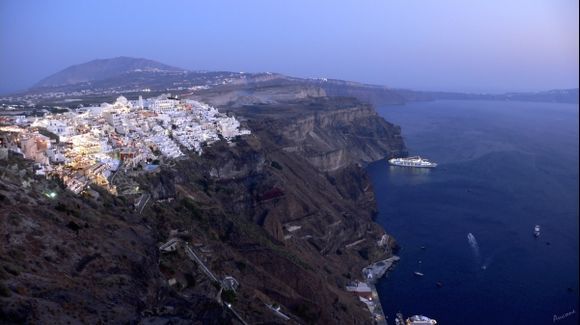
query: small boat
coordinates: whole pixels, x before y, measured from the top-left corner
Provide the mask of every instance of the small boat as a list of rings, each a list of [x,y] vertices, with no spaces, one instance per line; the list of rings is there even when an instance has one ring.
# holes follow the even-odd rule
[[[420,272],[416,271],[415,270],[414,275],[421,277],[425,275],[424,274]]]
[[[535,225],[533,233],[535,237],[539,237],[540,235],[540,227],[539,225]]]

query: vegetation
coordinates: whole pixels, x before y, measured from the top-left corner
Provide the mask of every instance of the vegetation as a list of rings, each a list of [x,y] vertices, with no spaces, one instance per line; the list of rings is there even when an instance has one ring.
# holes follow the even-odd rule
[[[235,291],[231,290],[223,290],[221,296],[222,300],[228,303],[232,303],[236,302],[237,298],[237,295]]]
[[[235,264],[236,266],[239,271],[244,272],[246,270],[247,266],[247,264],[242,261],[236,261]]]
[[[190,216],[194,219],[198,220],[202,219],[202,215],[200,210],[197,206],[195,202],[188,198],[183,198],[181,201],[182,206],[188,211],[190,212]]]
[[[6,287],[6,285],[2,282],[0,282],[0,297],[8,297],[12,294],[11,293],[10,289]]]
[[[366,260],[369,260],[369,252],[367,248],[364,248],[358,251],[358,252],[361,257]]]
[[[317,313],[311,305],[306,303],[301,303],[294,308],[293,312],[304,320],[309,324],[316,324],[319,318],[319,313]]]
[[[271,164],[272,167],[279,170],[281,170],[284,168],[276,161],[272,161]]]
[[[38,132],[43,135],[48,137],[52,140],[55,140],[58,144],[59,140],[59,136],[51,132],[48,129],[44,128],[38,128]]]

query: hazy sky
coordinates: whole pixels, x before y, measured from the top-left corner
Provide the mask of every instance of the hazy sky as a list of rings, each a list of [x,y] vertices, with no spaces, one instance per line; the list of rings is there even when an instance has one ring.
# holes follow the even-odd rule
[[[304,77],[329,77],[415,89],[496,92],[578,87],[579,43],[578,0],[434,0],[316,1],[250,1],[145,1],[57,1],[0,0],[0,93],[28,87],[40,79],[68,66],[98,58],[129,56],[149,58],[168,64],[194,70],[269,71]]]

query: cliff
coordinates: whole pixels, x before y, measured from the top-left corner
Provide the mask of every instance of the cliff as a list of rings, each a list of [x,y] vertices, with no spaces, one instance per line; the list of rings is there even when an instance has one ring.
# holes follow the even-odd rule
[[[131,206],[137,196],[112,197],[103,192],[86,198],[74,197],[49,180],[36,180],[34,189],[19,188],[20,177],[13,170],[27,169],[18,158],[15,169],[4,169],[0,183],[2,211],[2,269],[1,280],[3,290],[0,319],[13,322],[59,323],[63,322],[116,323],[135,322],[236,323],[235,317],[215,301],[218,291],[205,274],[180,251],[160,255],[156,245],[176,236],[190,243],[202,256],[207,266],[220,277],[233,276],[241,283],[236,294],[220,297],[230,300],[247,323],[279,323],[283,321],[263,305],[277,303],[293,322],[336,324],[342,323],[365,324],[371,322],[369,313],[354,296],[344,290],[345,282],[359,277],[362,267],[390,255],[396,244],[391,238],[386,248],[376,245],[385,232],[372,219],[376,208],[371,184],[361,164],[405,151],[399,128],[382,120],[371,107],[352,99],[300,96],[291,100],[277,98],[268,103],[260,102],[242,106],[230,105],[221,108],[241,118],[254,133],[229,143],[222,141],[204,149],[204,155],[190,154],[187,159],[165,162],[161,171],[154,173],[132,171],[117,177],[115,182],[138,185],[142,193],[152,196],[150,202],[140,213]],[[55,201],[42,194],[48,188],[56,188],[59,194]]]
[[[379,117],[372,107],[366,104],[358,103],[352,103],[354,107],[316,113],[310,116],[296,118],[280,128],[284,138],[289,139],[290,144],[282,149],[287,150],[294,150],[303,156],[312,164],[320,170],[325,172],[339,170],[354,162],[366,163],[378,160],[388,156],[400,155],[404,147],[400,133],[400,129]]]

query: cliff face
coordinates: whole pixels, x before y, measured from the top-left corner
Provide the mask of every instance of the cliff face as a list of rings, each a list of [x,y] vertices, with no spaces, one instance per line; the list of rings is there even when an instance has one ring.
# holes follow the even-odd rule
[[[363,84],[354,82],[329,79],[331,80],[320,80],[312,81],[310,82],[324,89],[328,96],[337,97],[351,97],[356,98],[361,101],[375,105],[401,105],[408,101],[397,91],[383,86]]]
[[[42,239],[40,245],[7,238],[7,232],[30,232],[24,227],[29,221],[2,228],[3,249],[9,252],[38,247],[33,258],[38,260],[58,250],[49,240],[66,235],[68,221],[89,226],[67,235],[71,244],[61,246],[70,258],[44,259],[41,268],[26,268],[0,279],[8,291],[0,315],[9,315],[11,320],[49,322],[82,319],[92,322],[164,321],[236,323],[230,314],[214,301],[218,292],[201,270],[180,251],[170,254],[158,254],[157,243],[178,236],[192,245],[218,277],[233,276],[241,283],[232,303],[247,323],[278,323],[282,321],[263,305],[276,303],[298,323],[355,324],[371,323],[370,315],[357,298],[343,290],[348,279],[359,279],[362,267],[390,255],[396,245],[392,239],[385,248],[377,244],[385,231],[372,220],[375,204],[371,183],[360,164],[404,152],[398,128],[382,120],[370,107],[352,99],[331,99],[322,97],[223,107],[245,121],[253,133],[230,143],[216,142],[200,156],[192,154],[186,159],[168,162],[158,173],[139,173],[131,179],[152,198],[141,214],[130,205],[136,197],[111,198],[105,192],[98,198],[75,198],[65,193],[57,199],[65,207],[55,213],[61,217],[42,220],[45,233],[55,233]],[[16,209],[28,219],[40,220],[44,212],[52,211],[59,203],[42,196],[40,188],[35,195],[42,204],[36,211]],[[9,181],[2,179],[1,195],[8,196],[10,191],[18,191],[16,178]],[[89,303],[85,305],[71,304],[72,298],[60,298],[71,292],[81,292]],[[25,255],[1,262],[24,267],[29,263]],[[112,306],[127,313],[107,313]],[[1,202],[6,206],[17,206],[16,200]],[[168,285],[169,278],[177,281],[178,285]],[[34,312],[27,314],[21,311],[30,307]],[[33,284],[29,279],[44,279]]]
[[[240,107],[244,105],[262,103],[269,103],[307,98],[333,97],[354,98],[362,102],[377,105],[402,105],[408,100],[398,92],[384,86],[372,85],[333,79],[304,79],[272,74],[265,77],[253,77],[243,82],[237,82],[233,81],[228,84],[216,86],[209,89],[195,92],[195,96],[205,101],[211,102],[215,105],[227,105]]]
[[[400,135],[400,128],[393,125],[378,116],[374,109],[368,105],[357,103],[353,107],[339,109],[328,112],[319,112],[310,116],[297,118],[282,128],[282,135],[292,143],[283,149],[288,150],[294,150],[303,155],[312,164],[325,172],[338,170],[354,162],[366,163],[395,155],[400,155],[404,149],[403,141]]]
[[[223,243],[244,263],[251,266],[254,271],[250,274],[231,270],[245,285],[252,288],[248,295],[255,301],[274,301],[303,322],[332,323],[364,323],[369,321],[368,315],[356,298],[343,290],[347,280],[359,278],[361,269],[372,261],[389,256],[395,244],[378,248],[377,243],[385,231],[371,220],[376,208],[371,184],[361,164],[404,152],[405,148],[400,136],[400,129],[378,117],[372,107],[351,99],[310,98],[267,105],[254,105],[230,108],[230,112],[246,119],[254,134],[237,142],[232,146],[214,146],[197,159],[193,167],[189,161],[187,168],[207,171],[204,175],[180,173],[174,177],[177,184],[205,184],[204,193],[190,193],[197,202],[219,205],[227,216],[235,215],[241,219],[232,223],[247,222],[265,232],[265,237],[258,236],[252,231],[238,231],[234,225]],[[256,322],[264,320],[256,316],[260,309],[253,310],[249,307],[246,316]]]
[[[289,81],[278,76],[272,76],[269,78],[252,78],[251,82],[246,81],[242,82],[238,82],[234,81],[227,85],[213,88],[209,90],[196,92],[195,98],[208,103],[214,106],[223,107],[223,106],[239,108],[249,105],[268,105],[275,104],[279,102],[285,102],[315,98],[319,98],[326,97],[326,93],[323,88],[315,87],[303,82],[299,83]]]
[[[389,256],[395,244],[385,247],[376,245],[385,231],[371,220],[375,210],[374,194],[369,179],[359,163],[393,155],[405,150],[398,136],[399,129],[379,118],[371,108],[356,101],[343,99],[309,99],[273,105],[263,105],[233,108],[232,112],[245,119],[254,133],[231,144],[217,143],[206,149],[202,156],[192,156],[150,179],[143,180],[142,187],[162,198],[174,189],[178,204],[187,199],[200,213],[199,219],[187,220],[169,215],[166,208],[158,207],[162,213],[155,212],[156,206],[146,213],[149,220],[159,220],[152,226],[163,234],[169,234],[168,220],[172,221],[172,228],[196,229],[192,237],[213,249],[208,259],[211,266],[219,275],[231,274],[243,284],[236,305],[249,323],[280,320],[263,311],[263,303],[276,303],[302,323],[366,323],[370,321],[368,313],[356,298],[343,289],[348,279],[360,279],[360,269],[374,261]],[[322,162],[317,157],[330,156],[332,152],[345,152],[343,160]],[[373,134],[388,135],[383,139],[370,140]]]

